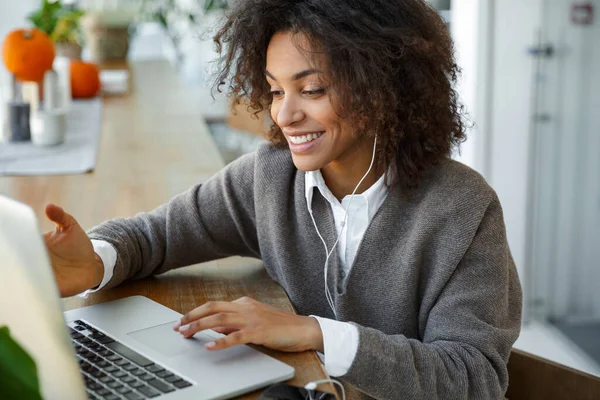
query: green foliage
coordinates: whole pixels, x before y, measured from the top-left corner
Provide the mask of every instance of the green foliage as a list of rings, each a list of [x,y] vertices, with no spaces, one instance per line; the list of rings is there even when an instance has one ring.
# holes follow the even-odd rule
[[[80,18],[85,14],[82,10],[72,9],[63,6],[60,0],[50,1],[52,0],[42,0],[42,4],[40,8],[29,15],[28,20],[32,22],[34,26],[43,31],[55,42],[66,42],[82,44],[83,40],[79,22]]]
[[[37,373],[37,369],[34,360],[27,353],[11,336],[7,326],[0,327],[0,386],[3,400],[42,400]]]
[[[228,7],[227,0],[205,0],[204,9],[206,11],[214,10],[219,9],[227,9]]]
[[[158,23],[162,26],[169,37],[175,49],[177,60],[182,61],[184,56],[179,46],[186,29],[190,29],[194,30],[196,26],[204,29],[203,25],[202,14],[215,10],[223,10],[228,9],[228,0],[195,0],[196,3],[188,6],[182,6],[178,0],[142,0],[141,7],[141,12],[136,19],[138,23],[141,22],[153,21]],[[135,32],[136,28],[134,25],[130,32]]]

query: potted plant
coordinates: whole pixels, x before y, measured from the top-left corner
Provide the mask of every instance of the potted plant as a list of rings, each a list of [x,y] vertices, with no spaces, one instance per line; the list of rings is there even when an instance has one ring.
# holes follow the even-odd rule
[[[72,6],[64,6],[60,0],[53,1],[47,0],[42,0],[41,7],[37,10],[28,15],[28,19],[36,27],[46,33],[55,44],[56,52],[57,56],[64,56],[73,59],[80,59],[82,50],[83,40],[83,36],[80,24],[80,20],[84,12]]]
[[[81,2],[81,6],[85,10],[86,14],[81,20],[86,42],[87,43],[92,61],[99,62],[110,60],[125,60],[129,51],[130,29],[131,25],[140,11],[140,3],[136,0],[86,0]]]
[[[228,0],[196,0],[196,2],[189,2],[183,6],[179,0],[142,0],[142,9],[138,22],[144,22],[149,21],[156,22],[162,27],[169,38],[175,51],[175,58],[178,64],[183,63],[184,45],[181,40],[186,37],[194,36],[193,39],[210,40],[210,30],[214,27],[216,20],[228,6]]]

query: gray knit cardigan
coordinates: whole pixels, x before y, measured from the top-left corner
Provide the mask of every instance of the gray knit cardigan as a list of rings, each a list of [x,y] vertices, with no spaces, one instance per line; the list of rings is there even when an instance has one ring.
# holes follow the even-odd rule
[[[457,162],[447,159],[427,171],[416,190],[394,185],[366,231],[345,285],[339,284],[339,257],[330,258],[329,281],[339,320],[352,322],[359,330],[359,343],[356,356],[347,374],[341,377],[351,398],[406,399],[496,399],[504,397],[508,384],[507,363],[510,351],[520,332],[522,294],[516,269],[508,247],[502,211],[496,194],[479,174]],[[205,183],[197,185],[149,213],[141,213],[131,218],[110,220],[89,231],[90,238],[108,241],[118,250],[114,276],[106,287],[112,287],[128,279],[137,279],[184,266],[234,255],[261,258],[270,276],[281,285],[299,314],[335,318],[325,298],[323,276],[325,252],[311,220],[305,199],[304,174],[295,168],[288,150],[264,145],[255,152],[233,162]],[[334,218],[327,202],[316,190],[311,206],[319,228],[330,248],[335,239]]]

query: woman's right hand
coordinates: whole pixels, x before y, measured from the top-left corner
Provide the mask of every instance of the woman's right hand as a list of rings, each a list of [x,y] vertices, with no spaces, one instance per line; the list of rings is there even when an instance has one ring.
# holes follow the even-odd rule
[[[100,284],[104,273],[104,267],[101,259],[94,251],[92,243],[86,233],[72,216],[56,205],[48,204],[45,209],[46,216],[57,225],[53,231],[48,232],[43,235],[50,257],[53,270],[61,297],[68,297],[81,293]]]

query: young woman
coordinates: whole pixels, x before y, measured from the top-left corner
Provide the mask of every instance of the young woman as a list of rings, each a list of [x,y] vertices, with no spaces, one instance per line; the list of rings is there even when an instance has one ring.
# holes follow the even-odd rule
[[[92,288],[110,288],[128,279],[138,279],[187,265],[233,255],[261,258],[270,276],[284,288],[299,315],[285,313],[248,298],[230,302],[210,302],[190,311],[174,329],[187,338],[208,327],[228,334],[208,347],[215,351],[242,343],[254,343],[285,351],[317,350],[322,353],[327,372],[343,381],[351,397],[423,399],[502,399],[508,385],[507,364],[510,350],[519,333],[521,317],[521,288],[507,242],[501,208],[496,194],[476,172],[450,159],[451,152],[464,138],[459,103],[452,87],[457,75],[452,43],[441,17],[422,0],[240,0],[231,11],[227,21],[215,38],[225,55],[219,82],[228,82],[233,99],[248,101],[254,111],[268,109],[273,121],[268,144],[229,165],[206,183],[196,186],[153,211],[130,218],[107,221],[86,234],[72,217],[53,204],[45,209],[58,228],[45,236],[61,292],[65,297]]]

